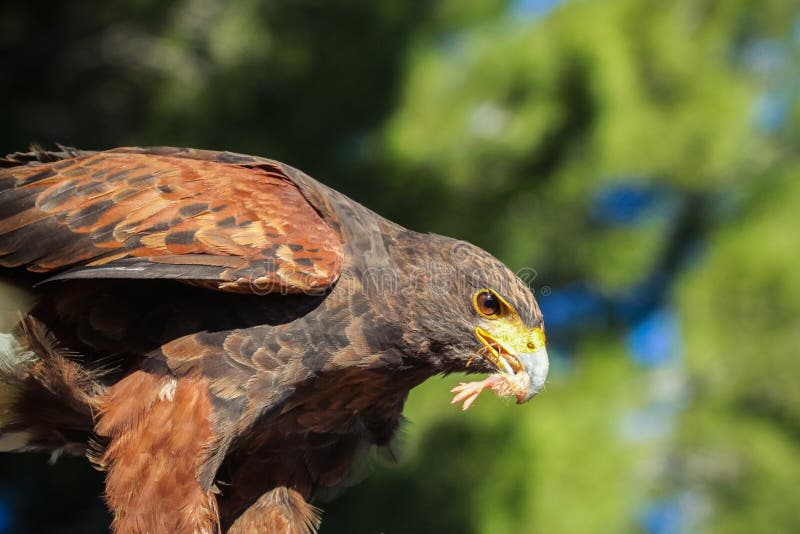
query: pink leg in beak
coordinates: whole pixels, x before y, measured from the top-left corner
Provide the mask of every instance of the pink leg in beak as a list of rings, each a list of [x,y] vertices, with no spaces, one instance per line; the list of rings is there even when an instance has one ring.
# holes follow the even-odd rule
[[[475,401],[484,389],[490,389],[498,393],[506,387],[505,382],[499,374],[494,374],[481,381],[473,382],[461,383],[450,391],[456,394],[451,403],[452,404],[463,402],[462,410],[467,410]]]

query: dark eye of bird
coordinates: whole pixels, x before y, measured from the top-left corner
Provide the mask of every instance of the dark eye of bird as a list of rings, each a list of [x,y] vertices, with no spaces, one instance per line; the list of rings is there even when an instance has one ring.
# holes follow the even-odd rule
[[[491,316],[498,315],[500,311],[500,303],[498,298],[492,293],[487,291],[483,291],[477,295],[476,301],[479,311],[486,316]]]

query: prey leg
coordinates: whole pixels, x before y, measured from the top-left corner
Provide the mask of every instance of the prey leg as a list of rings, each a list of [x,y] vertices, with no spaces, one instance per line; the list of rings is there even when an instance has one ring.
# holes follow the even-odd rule
[[[463,401],[462,410],[467,410],[475,401],[484,389],[490,389],[494,390],[499,388],[504,384],[502,379],[498,374],[494,374],[481,381],[473,382],[461,383],[450,391],[456,394],[450,404],[456,404]]]

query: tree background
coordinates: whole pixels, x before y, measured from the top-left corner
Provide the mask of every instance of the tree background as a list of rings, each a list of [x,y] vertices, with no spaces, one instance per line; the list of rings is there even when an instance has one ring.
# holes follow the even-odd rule
[[[178,145],[253,153],[286,161],[405,226],[471,240],[518,269],[535,269],[534,288],[545,315],[553,366],[546,391],[525,408],[485,396],[465,415],[449,404],[449,388],[459,377],[431,380],[411,393],[404,455],[398,467],[375,459],[365,480],[325,507],[322,534],[431,532],[454,533],[711,533],[800,532],[800,272],[800,155],[800,6],[793,0],[335,0],[109,0],[60,2],[14,2],[0,6],[0,49],[3,59],[1,151],[23,150],[30,142],[100,148],[128,145]],[[53,467],[40,455],[1,455],[0,460],[0,533],[105,532],[109,520],[99,496],[102,476],[78,459],[61,458]],[[8,293],[1,304],[6,312],[18,306]]]

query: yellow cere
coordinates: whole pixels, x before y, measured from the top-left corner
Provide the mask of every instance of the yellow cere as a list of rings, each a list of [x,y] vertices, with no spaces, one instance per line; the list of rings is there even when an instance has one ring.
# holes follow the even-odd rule
[[[537,327],[530,332],[531,339],[530,343],[534,346],[530,349],[537,350],[545,346],[546,340],[544,332],[541,327]]]

